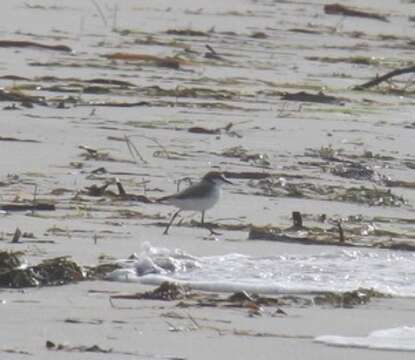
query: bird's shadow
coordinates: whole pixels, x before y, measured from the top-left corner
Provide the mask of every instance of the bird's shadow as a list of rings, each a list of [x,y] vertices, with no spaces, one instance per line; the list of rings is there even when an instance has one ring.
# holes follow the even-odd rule
[[[220,228],[220,226],[218,223],[206,222],[202,223],[195,220],[190,220],[189,222],[185,221],[184,222],[184,218],[182,218],[176,223],[171,225],[171,227],[168,231],[163,233],[164,235],[168,235],[170,232],[170,230],[176,227],[180,227],[197,228],[205,229],[209,231],[209,235],[213,235],[217,236],[223,234],[216,231],[214,230]],[[169,224],[165,222],[158,222],[151,224],[161,227],[165,227]]]

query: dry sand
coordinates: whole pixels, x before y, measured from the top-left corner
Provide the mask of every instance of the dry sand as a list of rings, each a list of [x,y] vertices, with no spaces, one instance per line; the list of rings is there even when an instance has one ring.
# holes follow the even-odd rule
[[[43,76],[121,79],[135,83],[138,88],[153,85],[165,88],[190,87],[225,88],[242,93],[231,100],[160,97],[171,105],[127,108],[96,108],[96,114],[91,116],[92,105],[57,109],[53,106],[2,112],[0,131],[1,135],[38,140],[42,143],[2,142],[0,156],[2,180],[9,174],[18,174],[20,181],[1,190],[2,201],[9,202],[18,197],[31,200],[34,184],[38,186],[40,197],[57,200],[57,212],[49,213],[0,215],[2,237],[1,250],[23,250],[32,264],[50,257],[70,255],[81,264],[94,265],[101,254],[122,258],[139,251],[143,241],[158,247],[179,248],[198,256],[237,253],[259,256],[293,253],[311,254],[324,251],[324,247],[247,241],[247,232],[226,232],[216,241],[203,229],[173,227],[168,237],[161,236],[162,228],[152,225],[156,220],[121,217],[117,210],[134,210],[166,220],[171,207],[133,203],[103,204],[100,199],[74,202],[74,194],[89,185],[105,181],[105,176],[86,179],[92,169],[105,165],[111,178],[120,172],[131,172],[119,176],[129,191],[141,194],[140,181],[149,180],[147,195],[154,197],[176,190],[173,180],[185,176],[200,177],[211,165],[235,171],[251,170],[264,171],[261,166],[215,155],[230,147],[242,145],[251,152],[268,154],[271,170],[299,173],[336,183],[349,184],[349,179],[332,178],[313,167],[299,168],[297,161],[304,160],[306,149],[332,145],[360,154],[369,149],[375,154],[395,156],[389,163],[378,165],[387,174],[413,181],[413,171],[403,165],[403,161],[414,161],[412,130],[405,127],[413,121],[413,105],[409,100],[389,94],[363,94],[349,91],[350,87],[366,80],[378,72],[390,70],[390,65],[371,68],[347,63],[323,63],[304,59],[311,56],[346,57],[352,55],[384,57],[399,65],[399,58],[412,58],[413,50],[404,46],[413,35],[413,25],[406,17],[413,9],[405,2],[373,1],[371,9],[391,15],[391,23],[323,16],[324,1],[299,2],[235,1],[224,4],[220,2],[162,2],[108,1],[100,3],[109,24],[113,21],[110,9],[118,5],[117,27],[138,32],[131,35],[112,32],[93,3],[81,1],[54,2],[39,8],[24,1],[2,1],[2,37],[53,43],[64,43],[76,50],[76,54],[60,54],[36,50],[1,48],[0,75],[18,75],[30,78],[29,84],[49,85],[34,79]],[[315,359],[396,360],[413,359],[413,353],[331,347],[313,342],[314,337],[327,334],[365,336],[374,330],[413,325],[414,300],[397,298],[376,300],[367,305],[349,309],[286,307],[287,316],[274,317],[267,313],[251,318],[245,309],[178,308],[175,302],[116,300],[111,304],[108,297],[113,293],[132,293],[146,289],[143,285],[96,281],[58,287],[17,290],[0,289],[0,359],[103,359],[139,358],[144,359]],[[256,196],[244,181],[237,181],[236,189],[230,189],[216,208],[207,214],[210,221],[231,217],[247,223],[289,225],[291,212],[300,209],[305,213],[347,216],[353,214],[413,217],[413,205],[401,208],[371,207],[348,203]],[[197,51],[196,65],[177,71],[105,61],[102,55],[120,50],[166,56],[175,55],[178,46],[164,32],[170,28],[192,28],[207,32],[213,28],[209,39],[179,37],[178,42]],[[308,90],[313,92],[331,86],[331,93],[352,99],[348,107],[303,104],[303,108],[260,92]],[[109,136],[121,137],[126,134],[151,136],[161,142],[180,160],[170,160],[153,155],[161,148],[149,139],[135,138],[135,143],[149,163],[134,165],[124,142],[109,140]],[[131,95],[120,90],[105,95],[69,93],[86,101],[122,101],[159,100],[158,96],[142,95],[134,88]],[[231,122],[236,123],[235,129],[242,137],[203,135],[199,137],[186,131],[189,126],[222,127]],[[116,158],[130,162],[85,161],[78,146],[82,144],[107,151]],[[113,353],[50,351],[45,346],[47,340],[69,346],[96,345]],[[54,244],[36,243],[9,244],[16,226],[35,235],[37,240],[52,240]],[[227,58],[225,63],[208,63],[203,56],[207,42]],[[397,50],[376,36],[386,34],[396,36]],[[200,102],[222,103],[243,109],[201,107]],[[398,188],[392,190],[414,202],[414,190]],[[26,88],[27,93],[57,97],[62,94]],[[256,31],[264,31],[269,37],[262,41],[249,36]],[[317,30],[323,33],[314,35],[291,31],[296,28]],[[55,188],[67,188],[72,192],[59,196],[50,195]],[[160,44],[142,45],[154,32]],[[77,161],[85,162],[82,171],[69,164]],[[13,80],[2,80],[1,86],[20,85]],[[351,36],[352,31],[364,31],[364,37]],[[56,64],[52,66],[27,65],[34,62]],[[362,102],[363,96],[374,102]]]

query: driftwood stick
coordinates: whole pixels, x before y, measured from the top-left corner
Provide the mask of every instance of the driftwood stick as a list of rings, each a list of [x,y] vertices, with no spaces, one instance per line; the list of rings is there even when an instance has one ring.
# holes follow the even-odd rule
[[[346,242],[345,241],[344,232],[342,226],[342,222],[340,219],[337,223],[339,234],[339,241],[342,243]]]
[[[301,213],[298,211],[294,211],[292,212],[293,228],[303,228],[303,222]]]
[[[116,184],[119,194],[120,197],[125,197],[127,194],[123,186],[118,178],[116,180]]]
[[[324,6],[324,10],[326,14],[349,16],[356,17],[360,17],[373,19],[380,20],[388,23],[388,19],[383,15],[362,11],[358,9],[341,5],[342,4],[329,4]]]
[[[367,82],[357,86],[353,87],[353,90],[361,90],[370,88],[390,79],[390,78],[401,75],[415,72],[415,66],[409,66],[411,67],[399,68],[401,69],[396,69],[381,76],[377,76],[373,79]]]
[[[0,205],[0,209],[6,211],[29,211],[38,210],[51,211],[55,210],[55,206],[54,204],[46,203],[26,204],[17,204],[9,203],[11,204],[6,204]]]
[[[0,47],[13,47],[24,48],[31,47],[44,49],[51,50],[62,51],[66,52],[70,52],[73,50],[69,47],[64,45],[50,45],[44,44],[28,41],[5,40],[4,40],[0,40]]]
[[[18,243],[20,238],[22,235],[22,234],[21,230],[17,227],[13,236],[13,238],[11,242],[14,243]]]

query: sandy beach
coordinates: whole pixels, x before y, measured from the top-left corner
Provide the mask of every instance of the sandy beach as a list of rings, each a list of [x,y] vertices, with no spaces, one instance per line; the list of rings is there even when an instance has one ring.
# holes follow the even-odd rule
[[[1,299],[6,302],[2,305],[2,318],[5,325],[1,327],[2,349],[2,359],[23,359],[32,357],[25,354],[6,354],[5,350],[25,351],[39,358],[102,358],[106,356],[119,359],[132,357],[147,359],[209,359],[213,356],[225,359],[236,355],[242,359],[268,359],[276,355],[289,359],[310,358],[334,358],[345,359],[351,356],[361,359],[412,359],[412,353],[331,347],[313,342],[314,337],[326,334],[337,334],[345,336],[365,336],[374,329],[380,329],[407,324],[414,309],[413,301],[402,299],[392,299],[377,301],[370,305],[353,309],[305,308],[285,308],[287,315],[250,317],[246,310],[197,308],[184,309],[176,306],[176,302],[117,300],[110,306],[108,292],[136,292],[142,290],[142,286],[102,282],[91,282],[57,288],[30,289],[22,292],[1,292]],[[71,347],[99,345],[103,350],[112,350],[111,354],[69,352],[61,351],[57,353],[46,348],[46,340]]]
[[[411,74],[414,27],[411,2],[376,0],[364,7],[357,1],[349,1],[339,8],[328,1],[258,1],[202,2],[107,1],[3,1],[0,7],[0,97],[1,105],[0,136],[0,254],[21,252],[27,267],[58,257],[69,257],[86,270],[103,263],[113,264],[132,255],[132,261],[180,262],[173,251],[184,252],[197,265],[194,270],[168,271],[124,282],[113,275],[113,282],[92,277],[60,286],[0,288],[0,359],[128,359],[272,359],[413,359],[415,346],[414,327],[414,210],[415,199],[414,108]],[[225,172],[234,185],[225,185],[220,202],[205,215],[210,229],[199,227],[200,213],[183,212],[166,237],[161,232],[175,209],[154,201],[198,180],[211,169]],[[116,297],[155,290],[163,277],[201,286],[194,292],[205,300],[215,296],[225,301],[216,306],[189,298],[166,301]],[[345,289],[359,295],[361,289],[379,292],[366,303],[348,307],[315,303],[316,296],[344,295]],[[250,297],[237,306],[226,301],[232,294],[245,291],[244,284],[252,289],[272,289],[265,295],[286,300],[282,305],[261,305]],[[397,69],[406,69],[407,75],[397,76],[371,87],[367,82]],[[209,292],[209,285],[220,279],[224,292]],[[292,212],[301,213],[304,226],[293,226]],[[240,279],[230,259],[240,256]],[[369,335],[387,329],[385,342]],[[294,269],[291,275],[277,269],[286,263]],[[333,336],[340,336],[345,345],[333,346]],[[0,263],[1,277],[9,271]],[[272,271],[262,270],[268,260]],[[46,212],[38,204],[50,206]],[[390,329],[400,329],[396,337]]]

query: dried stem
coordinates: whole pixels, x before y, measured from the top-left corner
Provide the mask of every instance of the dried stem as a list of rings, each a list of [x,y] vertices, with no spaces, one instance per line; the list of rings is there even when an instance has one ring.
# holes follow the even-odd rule
[[[133,147],[139,156],[142,161],[146,163],[146,162],[141,155],[139,155],[138,151],[132,143],[130,139],[130,138],[134,137],[138,137],[143,138],[152,142],[159,146],[161,150],[165,155],[167,159],[171,159],[171,157],[168,151],[156,138],[150,137],[143,135],[135,135],[131,136],[125,136],[125,137]]]
[[[147,164],[146,160],[144,159],[134,144],[126,134],[125,136],[125,140],[129,151],[133,159],[136,163],[138,165],[137,157],[135,156],[138,156],[143,163]]]
[[[107,20],[100,6],[96,0],[91,0],[91,1],[94,5],[100,16],[103,22],[105,27],[109,26],[108,25]]]

